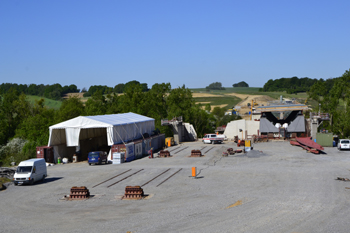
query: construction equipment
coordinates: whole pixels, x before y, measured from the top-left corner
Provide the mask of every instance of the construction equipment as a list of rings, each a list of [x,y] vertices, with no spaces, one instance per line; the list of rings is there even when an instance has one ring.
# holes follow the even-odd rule
[[[172,137],[168,137],[166,138],[165,139],[165,145],[166,147],[170,147],[175,145],[174,140],[174,138]]]

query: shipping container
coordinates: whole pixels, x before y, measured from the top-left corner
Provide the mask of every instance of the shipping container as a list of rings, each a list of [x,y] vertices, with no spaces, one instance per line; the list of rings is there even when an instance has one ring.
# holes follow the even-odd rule
[[[143,140],[136,140],[138,141],[134,141],[135,149],[135,157],[136,159],[144,157],[143,156],[143,145],[142,147]]]
[[[133,161],[135,158],[135,147],[134,142],[129,142],[131,143],[125,144],[126,150],[125,157],[125,161],[128,162]]]
[[[143,156],[147,156],[148,154],[149,149],[150,151],[151,145],[151,139],[149,138],[145,138],[143,141],[142,146],[142,150]]]
[[[161,149],[165,148],[165,134],[159,134],[158,137],[158,146],[157,150],[163,150]]]
[[[316,136],[316,142],[320,145],[324,147],[333,147],[333,133],[317,133]]]
[[[154,135],[156,136],[152,136],[151,139],[151,148],[154,150],[152,151],[156,151],[158,148],[158,139],[159,141],[158,135]]]
[[[53,147],[43,146],[39,147],[36,147],[37,154],[37,158],[44,158],[44,160],[48,163],[54,163],[54,158]]]

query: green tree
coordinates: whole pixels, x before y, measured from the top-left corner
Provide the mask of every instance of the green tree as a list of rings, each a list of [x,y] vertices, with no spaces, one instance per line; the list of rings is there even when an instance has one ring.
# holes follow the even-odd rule
[[[320,80],[313,85],[308,93],[309,98],[316,100],[321,106],[321,111],[329,113],[331,117],[330,128],[334,133],[344,138],[350,136],[349,125],[350,127],[350,120],[349,116],[350,114],[349,110],[350,98],[350,71],[346,71],[342,76],[333,80],[332,87],[328,92],[327,82]]]
[[[183,116],[183,120],[187,122],[192,122],[193,118],[193,116],[191,110],[192,108],[195,104],[194,100],[192,96],[192,92],[184,86],[180,87],[182,88],[176,88],[171,90],[169,95],[167,99],[168,109],[168,118],[170,119],[176,117]]]
[[[107,111],[107,104],[106,106],[107,101],[105,96],[103,95],[101,90],[95,91],[91,98],[88,99],[85,104],[85,115],[104,115]]]
[[[196,131],[198,137],[203,137],[206,133],[211,132],[213,132],[215,128],[215,119],[212,114],[209,114],[205,111],[207,110],[203,110],[200,105],[194,105],[196,106],[192,107],[192,111],[193,120],[189,123],[193,124],[194,127]]]
[[[15,135],[15,131],[17,127],[22,121],[24,119],[28,116],[29,111],[29,103],[26,99],[24,94],[19,95],[18,91],[12,88],[0,98],[0,129],[1,127],[0,134],[0,145],[7,143],[9,139],[10,139]]]
[[[208,90],[226,90],[224,89],[226,88],[222,87],[222,83],[220,82],[215,82],[213,83],[212,83],[208,86],[205,88]]]
[[[114,88],[114,92],[117,93],[123,93],[124,91],[125,84],[119,83],[121,84],[117,84]]]
[[[61,105],[60,109],[57,111],[56,116],[56,122],[61,122],[80,116],[84,114],[85,113],[85,109],[84,105],[80,100],[79,98],[75,97],[71,97],[69,98],[64,100]]]
[[[143,91],[142,86],[138,83],[133,82],[125,86],[124,95],[120,96],[120,105],[121,112],[131,112],[143,115],[147,115],[148,109],[149,111],[148,102],[146,98],[145,99],[146,95]]]
[[[249,86],[246,82],[242,81],[241,82],[233,84],[232,86],[235,87],[249,87]]]
[[[161,121],[162,119],[166,119],[168,115],[168,110],[167,97],[171,89],[171,87],[170,83],[164,83],[160,84],[156,83],[152,87],[146,94],[145,92],[145,102],[147,112],[146,115],[151,117],[155,119],[155,127],[166,133],[168,136],[170,133],[170,128],[167,126],[161,126]]]
[[[30,142],[34,142],[35,146],[47,145],[49,137],[49,132],[48,127],[56,123],[55,118],[56,113],[54,109],[50,109],[46,107],[45,108],[44,99],[40,99],[40,100],[35,102],[34,106],[30,107],[32,108],[31,114],[21,122],[16,130],[16,137],[28,140]]]
[[[120,105],[120,99],[118,95],[114,93],[110,94],[108,94],[106,100],[106,114],[115,114],[120,113],[120,108],[119,103]]]

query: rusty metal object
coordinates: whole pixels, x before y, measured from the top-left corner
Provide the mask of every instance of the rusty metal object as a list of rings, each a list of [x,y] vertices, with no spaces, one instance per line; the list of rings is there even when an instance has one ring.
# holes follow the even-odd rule
[[[159,153],[159,157],[162,158],[164,158],[171,157],[170,152],[167,150],[161,150]]]
[[[245,140],[240,140],[237,144],[238,147],[243,146],[245,146]]]
[[[233,148],[228,148],[227,150],[227,154],[232,155],[236,154],[235,153],[235,150],[234,152]]]
[[[71,188],[70,197],[69,195],[70,199],[86,199],[90,197],[90,193],[88,189],[84,186],[79,187],[75,186]]]
[[[192,150],[191,153],[191,157],[201,157],[202,155],[201,151],[199,150]]]
[[[346,181],[350,181],[350,179],[348,178],[337,177],[337,180]]]
[[[228,157],[228,153],[227,152],[223,152],[222,156],[224,157]]]
[[[142,199],[144,195],[143,188],[142,190],[141,186],[126,186],[125,191],[125,193],[123,199]]]
[[[235,153],[242,153],[243,150],[242,149],[239,149],[235,150]]]

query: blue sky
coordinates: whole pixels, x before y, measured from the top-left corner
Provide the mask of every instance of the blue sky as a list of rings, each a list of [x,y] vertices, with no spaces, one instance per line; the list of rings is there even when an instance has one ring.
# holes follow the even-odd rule
[[[172,89],[184,85],[190,88],[203,88],[214,82],[221,82],[224,87],[231,87],[235,82],[246,81],[251,87],[262,87],[268,80],[294,76],[325,79],[340,76],[350,68],[350,36],[348,10],[350,6],[350,1],[306,1],[233,0],[229,1],[185,0],[164,0],[160,1],[134,0],[95,1],[65,0],[1,0],[0,8],[0,83],[37,84],[50,84],[59,83],[63,85],[76,84],[80,89],[94,85],[106,85],[111,87],[134,80],[145,83],[150,87],[155,83],[171,82]]]

